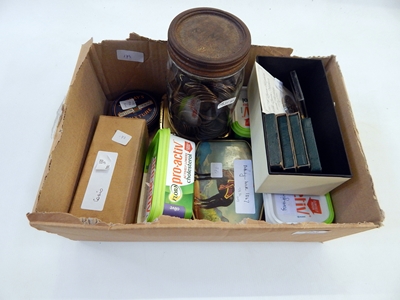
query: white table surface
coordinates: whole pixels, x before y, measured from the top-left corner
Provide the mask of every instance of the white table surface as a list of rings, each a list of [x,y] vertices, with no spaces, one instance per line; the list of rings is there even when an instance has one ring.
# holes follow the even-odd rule
[[[399,197],[400,109],[400,1],[317,0],[299,1],[115,1],[13,1],[1,0],[0,5],[0,66],[1,194],[0,299],[215,299],[400,299],[400,201]],[[292,47],[295,55],[306,57],[336,55],[343,73],[358,129],[380,204],[386,215],[384,226],[378,229],[324,243],[122,243],[77,242],[30,228],[25,214],[31,211],[51,145],[51,132],[58,108],[66,94],[81,45],[92,37],[96,43],[106,39],[125,39],[131,31],[155,39],[166,39],[169,23],[180,11],[199,6],[211,6],[227,10],[241,18],[250,29],[253,44]]]

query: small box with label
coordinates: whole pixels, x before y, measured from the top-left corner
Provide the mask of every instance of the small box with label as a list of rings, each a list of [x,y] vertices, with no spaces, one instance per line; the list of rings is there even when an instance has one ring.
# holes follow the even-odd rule
[[[85,218],[95,218],[108,223],[119,223],[124,224],[133,223],[137,207],[145,155],[148,142],[148,133],[145,120],[133,118],[121,118],[113,116],[100,116],[78,185],[71,207],[69,212],[75,216]]]
[[[257,194],[254,192],[253,171],[252,159],[250,146],[246,141],[240,140],[222,140],[218,141],[200,142],[197,147],[196,153],[195,176],[194,214],[197,219],[206,219],[212,221],[220,221],[234,223],[238,223],[247,218],[259,220],[262,207],[262,194]]]
[[[352,178],[352,174],[340,125],[336,113],[335,104],[330,89],[325,69],[321,60],[304,58],[284,57],[258,56],[254,64],[247,88],[250,111],[252,155],[255,162],[254,168],[255,188],[257,193],[324,195]],[[297,168],[296,161],[297,156],[293,157],[294,144],[291,139],[291,132],[295,129],[292,117],[297,118],[297,106],[292,93],[287,87],[291,86],[291,75],[292,70],[296,70],[297,78],[301,86],[304,99],[302,105],[306,107],[307,117],[300,113],[301,119],[297,121],[304,133],[307,152],[312,162],[309,169],[317,169],[314,173],[305,168]],[[278,129],[286,125],[286,132],[279,131],[280,144],[283,154],[283,159],[273,157],[281,150],[271,151],[272,147],[266,148],[266,136],[268,145],[273,145],[268,138],[271,133],[275,136],[273,128],[276,124],[274,120],[268,124],[266,117],[273,114],[281,118],[277,125]],[[294,160],[289,164],[285,165],[285,158]],[[276,168],[283,163],[283,168]],[[317,161],[320,166],[315,167]],[[279,143],[275,138],[275,144]]]

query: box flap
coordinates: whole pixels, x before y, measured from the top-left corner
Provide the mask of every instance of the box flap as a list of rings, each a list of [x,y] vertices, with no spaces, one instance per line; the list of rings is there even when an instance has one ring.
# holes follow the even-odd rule
[[[77,61],[73,74],[71,81],[71,86],[74,82],[76,77],[76,75],[83,62],[87,56],[90,49],[93,43],[93,38],[91,38],[91,39],[81,46],[81,48]]]
[[[330,59],[325,61],[326,72],[340,125],[352,172],[353,178],[336,189],[332,191],[331,195],[334,200],[335,218],[335,222],[341,223],[360,222],[368,221],[377,224],[381,224],[384,219],[384,214],[379,205],[375,191],[372,178],[369,171],[365,155],[362,148],[354,117],[341,71],[335,57],[333,55]]]

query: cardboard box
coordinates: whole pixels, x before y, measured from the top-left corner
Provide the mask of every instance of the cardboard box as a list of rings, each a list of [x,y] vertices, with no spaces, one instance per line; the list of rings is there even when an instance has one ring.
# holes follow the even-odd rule
[[[68,213],[76,188],[97,120],[104,110],[105,102],[130,89],[140,89],[158,92],[162,96],[166,91],[166,72],[167,54],[165,41],[155,41],[131,33],[129,40],[122,41],[104,41],[98,44],[90,41],[83,45],[63,109],[63,113],[61,117],[33,210],[27,217],[32,227],[75,240],[110,241],[317,241],[321,242],[377,228],[382,225],[383,217],[375,193],[372,180],[360,142],[340,69],[334,56],[320,58],[324,66],[342,133],[353,177],[331,193],[336,216],[334,224],[305,223],[295,225],[281,224],[269,224],[262,221],[249,220],[244,224],[214,223],[206,220],[187,220],[164,216],[154,223],[146,224],[111,224],[99,220],[93,224],[87,224],[77,217]],[[257,55],[290,57],[292,49],[274,47],[252,46],[249,61],[246,67],[246,84]],[[138,61],[129,60],[132,55],[118,59],[118,52],[138,54],[142,59]]]
[[[83,218],[96,218],[108,223],[133,223],[136,215],[137,201],[140,192],[145,156],[148,144],[148,133],[145,119],[111,117],[109,116],[100,116],[78,185],[77,190],[73,199],[69,212],[75,216]]]
[[[253,150],[253,159],[258,162],[254,165],[255,191],[261,193],[324,195],[348,180],[352,176],[343,140],[340,126],[335,111],[335,104],[332,98],[323,63],[321,59],[284,57],[264,57],[258,56],[256,60],[248,86],[248,94],[251,124],[251,138]],[[264,77],[264,70],[282,82],[285,87],[290,87],[290,71],[295,70],[298,74],[307,107],[308,115],[312,122],[314,133],[322,168],[322,173],[315,173],[272,171],[268,163],[264,138],[264,133],[261,112],[261,101],[267,102],[266,98],[268,86]],[[276,113],[270,110],[264,113]],[[271,109],[265,105],[266,109]]]

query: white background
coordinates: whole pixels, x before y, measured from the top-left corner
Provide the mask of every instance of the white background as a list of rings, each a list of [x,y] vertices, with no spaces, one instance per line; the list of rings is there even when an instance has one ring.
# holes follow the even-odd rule
[[[126,299],[131,298],[154,299],[264,299],[400,299],[400,201],[399,197],[400,109],[399,83],[400,75],[400,1],[313,0],[279,1],[122,1],[12,1],[0,0],[0,7],[0,151],[1,195],[0,299]],[[95,43],[105,39],[125,39],[131,31],[155,39],[166,39],[169,23],[179,12],[197,6],[211,6],[227,10],[242,19],[250,29],[253,44],[292,47],[298,56],[336,55],[344,76],[358,129],[380,204],[387,216],[382,228],[324,243],[122,243],[76,242],[31,228],[25,214],[31,211],[51,144],[51,132],[58,108],[66,94],[81,45],[92,37]]]

